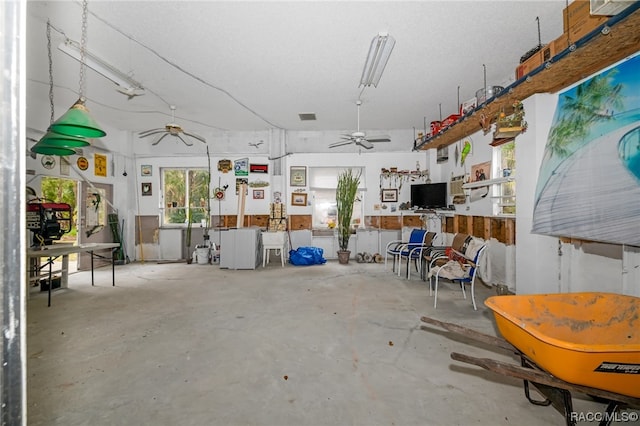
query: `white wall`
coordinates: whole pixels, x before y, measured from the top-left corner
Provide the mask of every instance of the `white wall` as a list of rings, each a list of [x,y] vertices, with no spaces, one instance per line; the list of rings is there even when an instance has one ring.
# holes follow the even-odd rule
[[[400,203],[410,201],[410,182],[404,182],[398,196],[398,203],[387,203],[388,209],[374,210],[374,204],[380,204],[380,174],[382,168],[396,167],[400,170],[416,170],[416,162],[420,163],[421,170],[425,169],[430,163],[430,157],[435,156],[433,152],[396,153],[368,151],[359,154],[329,153],[307,154],[294,154],[286,157],[286,171],[291,166],[324,167],[364,167],[367,190],[364,196],[364,214],[368,216],[397,215],[405,214],[409,212],[401,212],[398,208],[395,212],[391,212],[391,205],[398,207]],[[311,206],[306,207],[288,206],[289,214],[312,214]],[[287,186],[287,200],[290,199],[291,190],[296,188]],[[440,181],[432,178],[434,182]],[[308,185],[305,189],[309,191]]]

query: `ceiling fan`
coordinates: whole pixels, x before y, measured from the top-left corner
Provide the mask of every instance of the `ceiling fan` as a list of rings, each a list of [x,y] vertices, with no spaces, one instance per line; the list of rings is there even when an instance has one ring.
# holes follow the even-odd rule
[[[384,136],[375,138],[367,138],[366,133],[360,130],[360,107],[363,101],[360,100],[356,101],[357,109],[357,130],[350,134],[343,135],[341,138],[342,140],[329,145],[329,148],[332,148],[349,144],[355,144],[360,146],[366,149],[372,149],[375,142],[390,142],[390,138],[388,136]]]
[[[164,128],[159,128],[143,131],[139,133],[139,137],[142,138],[161,133],[163,134],[151,145],[156,145],[168,135],[174,136],[181,140],[186,146],[190,146],[194,145],[182,136],[191,137],[201,142],[206,144],[205,138],[196,134],[184,131],[180,125],[175,123],[175,106],[171,104],[170,108],[172,112],[172,119],[171,123],[166,124]]]

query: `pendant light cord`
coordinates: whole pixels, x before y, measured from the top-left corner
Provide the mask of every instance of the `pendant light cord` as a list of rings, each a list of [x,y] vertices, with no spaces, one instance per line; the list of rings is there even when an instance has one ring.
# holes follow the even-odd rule
[[[88,7],[87,0],[83,0],[82,5],[82,25],[81,30],[80,53],[80,59],[79,88],[79,96],[80,100],[85,101],[85,90],[86,86],[85,79],[85,72],[86,66],[85,62],[86,54],[87,32],[87,23]]]
[[[54,97],[53,88],[54,90],[53,81],[53,64],[52,60],[51,37],[51,27],[50,20],[47,20],[47,27],[46,31],[47,43],[48,65],[49,75],[49,90],[50,116],[50,126],[54,121]]]

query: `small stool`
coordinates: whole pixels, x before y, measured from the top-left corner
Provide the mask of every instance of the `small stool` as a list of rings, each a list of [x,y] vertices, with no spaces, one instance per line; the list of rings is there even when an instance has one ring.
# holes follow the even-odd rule
[[[279,249],[280,253],[282,267],[284,267],[286,250],[285,243],[285,232],[281,231],[277,231],[275,232],[262,232],[263,258],[263,268],[269,260],[270,250],[276,250],[276,255]]]

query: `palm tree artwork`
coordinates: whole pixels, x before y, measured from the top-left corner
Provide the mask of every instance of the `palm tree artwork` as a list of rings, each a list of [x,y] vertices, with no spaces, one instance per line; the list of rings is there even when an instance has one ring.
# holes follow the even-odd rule
[[[621,94],[624,85],[612,83],[617,71],[614,69],[605,74],[596,76],[587,82],[577,86],[575,96],[565,95],[559,114],[559,119],[550,130],[545,156],[551,158],[555,156],[564,159],[590,141],[586,139],[593,125],[599,122],[613,120],[615,111],[624,109],[623,98]]]

